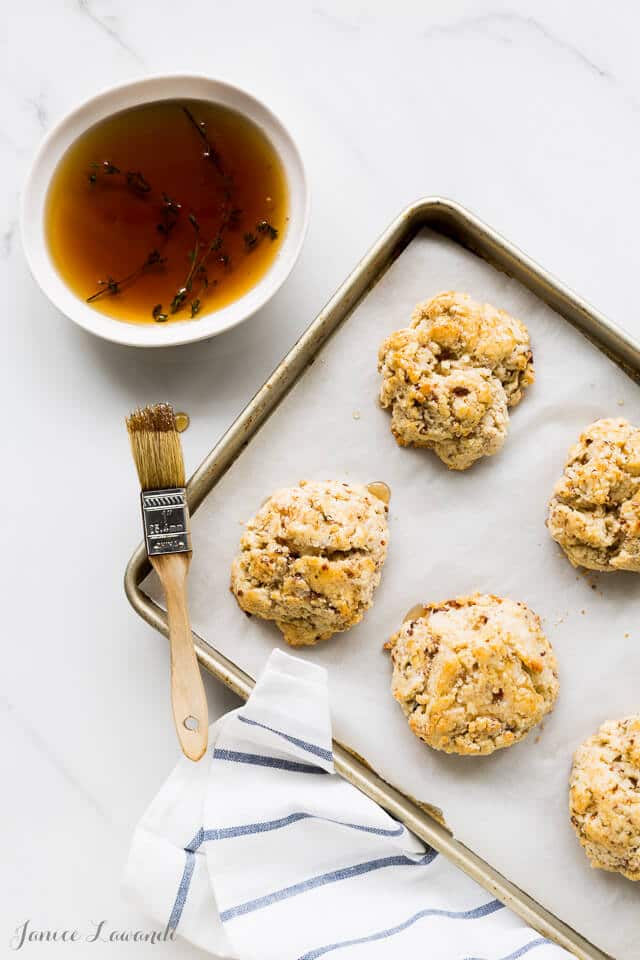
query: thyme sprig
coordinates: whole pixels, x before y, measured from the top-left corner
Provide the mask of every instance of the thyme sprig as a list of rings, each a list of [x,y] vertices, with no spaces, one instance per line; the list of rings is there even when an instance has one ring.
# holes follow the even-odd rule
[[[106,295],[114,295],[122,292],[122,288],[138,279],[149,267],[164,264],[167,260],[157,248],[153,248],[139,267],[130,274],[119,280],[110,276],[103,280],[98,281],[98,288],[85,302],[90,303]],[[170,234],[178,219],[182,206],[165,193],[162,193],[161,222],[157,225],[157,229],[163,237],[162,246],[166,245]],[[142,173],[134,175],[140,178],[139,183],[152,190]],[[109,175],[119,171],[113,164],[109,163]],[[158,316],[153,317],[161,323],[162,318],[161,313],[162,308],[159,304]]]
[[[216,233],[208,242],[202,239],[200,223],[193,212],[188,213],[188,220],[194,232],[193,246],[187,252],[189,265],[185,280],[175,292],[167,311],[160,302],[151,309],[151,316],[157,322],[166,322],[171,314],[177,314],[188,301],[191,319],[201,311],[203,292],[217,284],[217,280],[210,278],[209,273],[212,258],[224,268],[231,268],[231,257],[223,249],[225,232],[237,230],[242,224],[243,210],[234,203],[235,185],[233,176],[226,172],[219,152],[210,138],[205,121],[198,121],[188,106],[182,104],[182,111],[204,145],[203,158],[211,163],[219,176],[222,196],[222,217]],[[161,236],[160,249],[154,247],[136,269],[121,279],[110,277],[98,281],[98,288],[86,301],[90,303],[104,296],[120,294],[124,287],[132,283],[151,267],[164,264],[167,259],[162,253],[174,228],[179,221],[182,209],[181,204],[163,192],[161,196],[160,217],[155,229]],[[123,171],[110,160],[89,163],[89,183],[96,184],[99,176],[110,177],[122,177],[123,184],[141,199],[153,194],[153,188],[141,171]],[[274,241],[278,236],[278,231],[268,220],[260,220],[253,231],[247,230],[243,235],[246,252],[252,252],[264,237]]]
[[[162,196],[161,220],[157,225],[156,229],[166,240],[177,222],[181,209],[181,204],[174,200],[167,194],[163,191]]]
[[[256,229],[259,233],[264,235],[268,235],[271,240],[275,240],[278,236],[278,230],[270,222],[265,219],[263,219],[256,224]]]
[[[203,154],[204,158],[212,162],[221,176],[225,176],[220,156],[216,149],[209,139],[206,130],[206,123],[203,121],[198,122],[189,108],[183,104],[182,109],[190,123],[204,143],[205,149]]]
[[[278,236],[278,230],[268,220],[261,220],[256,225],[256,233],[248,232],[244,234],[244,241],[247,252],[252,252],[256,247],[261,236],[268,236],[273,242]]]
[[[127,171],[123,174],[120,168],[119,168],[109,160],[105,160],[100,162],[93,161],[89,163],[90,172],[88,176],[89,183],[93,185],[97,183],[98,177],[98,172],[103,175],[109,177],[122,175],[124,179],[124,184],[133,192],[140,196],[150,193],[152,189],[151,185],[140,171]]]
[[[199,282],[205,290],[209,285],[207,263],[212,254],[221,248],[223,241],[222,235],[223,225],[215,236],[206,247],[205,251],[199,257],[200,245],[200,233],[198,224],[196,245],[189,255],[191,263],[187,276],[183,284],[176,292],[170,306],[172,314],[178,313],[193,289],[194,282]],[[196,297],[197,305],[196,314],[200,308],[200,302]],[[192,311],[192,316],[196,315]]]
[[[152,187],[140,171],[128,171],[126,174],[126,182],[128,187],[134,192],[141,195],[151,192]]]
[[[120,169],[115,166],[111,161],[106,160],[101,162],[93,161],[88,164],[91,171],[87,178],[91,184],[96,184],[98,176],[95,171],[99,171],[105,175],[109,176],[113,175],[120,174]]]
[[[156,248],[149,252],[141,265],[129,274],[123,278],[118,280],[110,276],[105,279],[97,281],[99,289],[87,298],[86,302],[90,303],[108,294],[113,295],[120,293],[123,287],[134,281],[150,267],[158,265],[164,264],[166,260]]]
[[[188,251],[188,258],[190,265],[186,278],[183,284],[175,293],[170,305],[170,310],[173,315],[181,309],[191,290],[193,281],[193,277],[197,267],[201,241],[200,240],[200,225],[197,219],[193,213],[189,213],[188,219],[194,231],[195,238],[193,248]]]

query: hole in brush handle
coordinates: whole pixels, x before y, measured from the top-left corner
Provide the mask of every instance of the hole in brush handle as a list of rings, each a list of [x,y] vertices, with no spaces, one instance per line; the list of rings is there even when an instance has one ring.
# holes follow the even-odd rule
[[[183,726],[188,730],[192,732],[198,731],[199,727],[199,722],[197,718],[189,714],[183,721]]]

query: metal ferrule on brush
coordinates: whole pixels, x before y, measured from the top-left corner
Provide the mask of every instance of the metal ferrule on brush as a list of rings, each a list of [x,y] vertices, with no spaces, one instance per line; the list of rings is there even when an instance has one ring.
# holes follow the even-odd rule
[[[141,491],[141,501],[144,533],[147,552],[150,557],[160,555],[187,552],[191,551],[190,521],[185,487],[165,489]]]

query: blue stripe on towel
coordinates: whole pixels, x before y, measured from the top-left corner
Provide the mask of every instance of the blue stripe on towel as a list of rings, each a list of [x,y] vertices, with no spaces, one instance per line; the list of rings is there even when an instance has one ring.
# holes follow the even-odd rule
[[[176,897],[168,923],[169,929],[175,930],[178,926],[186,900],[190,885],[195,865],[195,854],[189,850],[185,850],[186,858],[185,866]]]
[[[380,836],[397,837],[402,835],[405,829],[401,824],[395,829],[388,829],[343,821],[319,816],[306,812],[297,812],[284,817],[277,819],[208,830],[201,830],[192,843],[196,842],[196,846],[187,849],[196,849],[202,842],[222,840],[274,831],[306,819],[312,819],[345,827],[355,830]]]
[[[213,752],[214,759],[255,765],[280,769],[299,773],[322,774],[328,773],[323,768],[307,764],[264,755],[215,748]]]
[[[541,937],[529,942],[503,958],[500,960],[516,960],[537,947],[544,945],[553,945],[552,942],[545,938]],[[470,957],[465,960],[483,960],[483,958],[474,958]]]
[[[504,905],[495,899],[472,910],[458,912],[434,909],[425,909],[415,914],[397,926],[385,929],[372,934],[349,940],[342,941],[316,948],[302,956],[297,960],[314,960],[330,952],[349,947],[385,939],[403,931],[411,926],[419,920],[428,917],[442,917],[458,920],[469,920],[482,918],[504,908]]]
[[[320,817],[304,812],[299,812],[277,820],[260,822],[232,827],[207,830],[200,828],[194,837],[184,848],[186,859],[185,867],[169,922],[169,927],[174,930],[178,924],[186,901],[195,864],[195,853],[204,842],[231,838],[275,830],[304,819],[315,819],[382,836],[400,836],[405,828],[400,824],[396,830],[389,830]],[[433,854],[432,859],[437,853],[429,848],[429,852]]]
[[[194,853],[201,845],[207,838],[206,833],[201,827],[198,832],[190,842],[184,847],[185,853],[191,852]]]
[[[276,891],[256,899],[239,904],[222,912],[219,917],[224,922],[271,905],[294,896],[304,893],[312,889],[348,879],[390,866],[408,866],[427,865],[433,861],[437,855],[436,851],[430,848],[422,857],[414,859],[406,855],[396,855],[364,862],[316,876],[288,887]]]
[[[333,752],[317,745],[303,740],[252,719],[240,715],[236,718],[242,722],[259,727],[275,734],[306,751],[328,761],[333,761]]]

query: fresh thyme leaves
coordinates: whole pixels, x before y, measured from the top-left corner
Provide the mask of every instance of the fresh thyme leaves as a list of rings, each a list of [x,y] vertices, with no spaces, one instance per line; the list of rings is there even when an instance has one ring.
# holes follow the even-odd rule
[[[152,314],[152,318],[157,322],[164,322],[168,320],[168,314],[164,313],[162,308],[162,304],[158,303],[153,307]]]
[[[245,247],[248,252],[252,251],[256,246],[258,242],[258,238],[255,234],[247,231],[244,235],[244,241]]]
[[[201,302],[199,298],[195,298],[190,304],[191,310],[191,318],[194,318],[200,310],[201,306]]]
[[[272,241],[278,237],[278,231],[269,221],[265,220],[260,220],[256,225],[256,230],[260,233],[269,236]]]
[[[106,295],[114,295],[122,292],[122,288],[135,280],[150,267],[157,265],[162,265],[166,260],[157,249],[153,249],[149,253],[142,264],[135,270],[128,275],[121,279],[117,280],[110,276],[106,279],[97,281],[99,289],[87,298],[86,302],[90,303]]]

